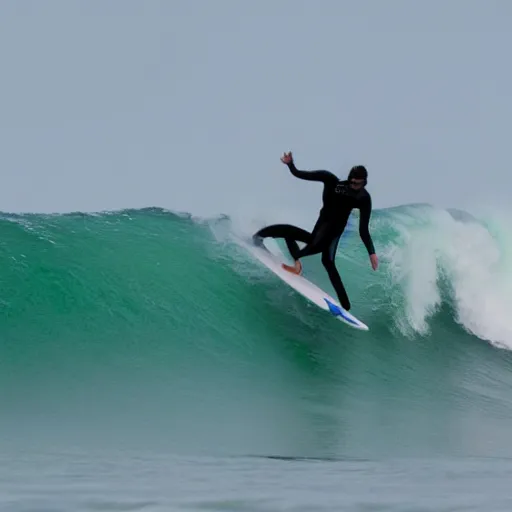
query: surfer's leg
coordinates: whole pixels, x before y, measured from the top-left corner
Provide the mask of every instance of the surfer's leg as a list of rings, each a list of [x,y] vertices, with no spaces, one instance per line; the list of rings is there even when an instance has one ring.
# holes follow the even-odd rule
[[[303,257],[318,254],[322,252],[326,247],[326,245],[330,240],[329,234],[330,230],[330,225],[320,219],[315,226],[305,247],[298,251],[294,257],[297,260]]]
[[[298,260],[297,255],[300,250],[297,241],[307,244],[311,241],[311,233],[301,228],[288,224],[275,224],[261,229],[257,233],[253,235],[253,240],[256,245],[261,245],[263,239],[267,237],[276,238],[283,238],[291,255],[294,260]]]
[[[295,262],[294,266],[283,264],[283,268],[293,273],[301,275],[302,271],[302,265],[300,261],[300,258],[321,253],[325,249],[326,245],[330,240],[329,234],[330,230],[330,225],[321,219],[319,219],[316,224],[311,235],[310,240],[303,248],[293,253],[293,255]]]
[[[350,311],[351,305],[347,293],[340,276],[335,264],[335,256],[340,236],[337,236],[322,253],[322,262],[327,272],[332,285],[335,290],[341,305],[346,311]]]

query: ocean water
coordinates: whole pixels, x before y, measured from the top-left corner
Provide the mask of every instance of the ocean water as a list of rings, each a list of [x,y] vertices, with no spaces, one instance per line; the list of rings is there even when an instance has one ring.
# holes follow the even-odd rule
[[[357,331],[333,319],[290,289],[236,245],[230,235],[238,227],[229,216],[203,220],[157,208],[88,214],[1,214],[0,224],[0,511],[140,510],[214,510],[267,511],[290,510],[491,511],[512,510],[512,492],[508,489],[512,467],[512,328],[507,311],[512,302],[511,240],[505,224],[424,205],[410,205],[374,212],[371,228],[382,266],[374,273],[357,232],[357,216],[341,241],[336,260],[353,305],[353,313],[370,326],[370,332]],[[332,292],[318,256],[303,260],[306,276]]]

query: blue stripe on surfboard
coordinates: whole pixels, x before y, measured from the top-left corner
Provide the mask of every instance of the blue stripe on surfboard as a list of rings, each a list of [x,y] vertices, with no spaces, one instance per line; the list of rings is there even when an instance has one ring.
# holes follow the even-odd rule
[[[326,302],[331,313],[335,316],[340,316],[344,318],[345,320],[354,325],[358,325],[360,324],[345,314],[344,310],[335,304],[334,304],[328,300],[329,299],[324,298],[325,302]]]

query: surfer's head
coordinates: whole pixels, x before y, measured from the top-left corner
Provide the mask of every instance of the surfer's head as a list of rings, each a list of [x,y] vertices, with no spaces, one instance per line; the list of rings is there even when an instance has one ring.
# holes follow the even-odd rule
[[[364,166],[361,165],[353,166],[348,175],[348,180],[350,187],[357,190],[363,188],[367,183],[367,179],[368,175],[367,170]]]

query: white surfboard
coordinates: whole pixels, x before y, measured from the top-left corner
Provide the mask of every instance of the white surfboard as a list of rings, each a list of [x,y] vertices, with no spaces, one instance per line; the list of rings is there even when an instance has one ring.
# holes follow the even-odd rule
[[[365,330],[369,330],[369,327],[343,308],[339,302],[303,276],[294,274],[282,268],[284,261],[265,247],[259,247],[250,242],[237,238],[237,242],[247,250],[269,269],[285,282],[310,301],[322,309],[330,313],[337,319],[356,329]]]

